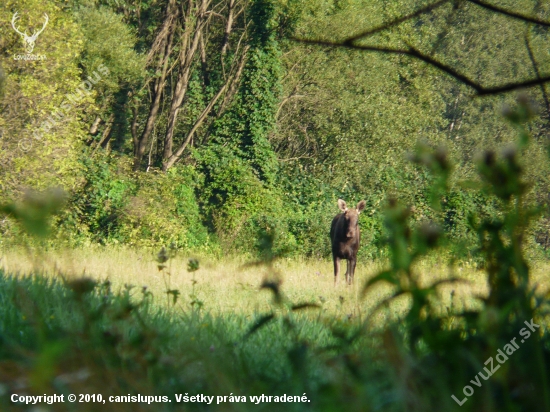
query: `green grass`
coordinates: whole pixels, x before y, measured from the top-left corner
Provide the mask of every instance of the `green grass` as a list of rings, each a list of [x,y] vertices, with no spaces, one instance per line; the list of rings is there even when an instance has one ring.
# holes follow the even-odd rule
[[[286,319],[295,325],[291,328],[283,320],[274,322],[246,338],[253,316],[233,315],[211,315],[205,310],[170,308],[155,304],[150,297],[139,296],[141,292],[133,289],[112,295],[106,286],[98,285],[93,292],[79,294],[81,284],[77,281],[65,286],[60,282],[40,276],[13,278],[2,273],[0,280],[0,331],[3,342],[0,354],[0,379],[6,392],[37,394],[101,393],[104,397],[127,394],[168,395],[173,402],[146,407],[139,410],[182,410],[175,402],[174,394],[246,395],[247,404],[223,403],[214,408],[199,404],[189,404],[183,409],[198,410],[316,410],[325,404],[331,410],[330,402],[342,395],[351,382],[347,369],[331,367],[328,374],[323,358],[316,356],[312,349],[339,344],[328,331],[327,324],[336,327],[339,322],[300,314],[289,315]],[[251,405],[249,397],[259,395],[304,395],[312,402],[301,404],[288,403],[280,404],[270,403]],[[108,404],[105,410],[135,410],[136,406],[128,404]],[[323,402],[326,387],[338,384],[338,393],[332,394]],[[97,410],[97,405],[80,404],[77,410]],[[56,404],[53,410],[73,410],[69,404]],[[6,401],[7,396],[3,396],[4,407],[18,409]],[[359,390],[362,397],[370,386]],[[369,344],[366,338],[360,345]]]
[[[202,302],[209,313],[219,315],[228,313],[249,316],[255,313],[262,313],[271,309],[271,295],[266,291],[258,291],[263,279],[277,276],[282,282],[281,289],[289,300],[296,303],[305,301],[320,303],[325,314],[340,317],[352,317],[362,319],[371,314],[375,306],[391,294],[392,288],[382,285],[374,287],[362,299],[361,292],[366,281],[388,265],[383,262],[359,261],[353,287],[346,286],[341,273],[339,283],[335,288],[332,262],[327,260],[277,260],[273,267],[250,265],[251,261],[240,257],[227,257],[220,261],[207,256],[198,256],[177,255],[167,262],[167,269],[158,271],[155,251],[124,248],[105,248],[96,247],[76,250],[56,250],[43,255],[23,250],[7,250],[2,253],[0,265],[7,273],[24,275],[34,273],[42,273],[45,277],[70,279],[86,276],[99,280],[110,279],[116,291],[128,284],[140,288],[145,286],[154,294],[158,303],[169,300],[163,297],[167,289],[177,289],[181,294],[178,302],[188,308],[192,292]],[[462,262],[451,267],[445,264],[425,261],[417,264],[417,271],[423,283],[427,284],[451,276],[459,276],[470,283],[442,286],[440,296],[442,310],[450,305],[451,291],[455,290],[455,304],[467,307],[475,304],[472,295],[485,295],[487,291],[486,276],[472,264]],[[540,264],[534,268],[534,280],[544,286],[546,282],[544,276],[548,265]],[[188,260],[191,256],[199,259],[200,267],[194,275],[187,271]],[[392,305],[392,313],[402,313],[408,307],[407,298]]]
[[[389,287],[374,287],[362,298],[360,292],[365,282],[386,265],[382,263],[359,262],[355,286],[333,285],[330,261],[280,261],[272,265],[247,265],[245,260],[227,257],[223,262],[201,257],[198,271],[188,272],[188,256],[176,256],[160,271],[153,252],[124,249],[95,249],[53,252],[40,256],[19,250],[3,251],[0,278],[0,403],[1,410],[29,410],[27,406],[8,402],[11,394],[101,394],[107,403],[62,403],[43,407],[50,411],[168,411],[175,410],[208,411],[342,411],[414,411],[433,410],[488,411],[534,410],[521,408],[522,390],[530,397],[528,382],[516,384],[513,378],[527,369],[536,378],[538,345],[548,345],[546,332],[535,338],[481,388],[460,408],[450,396],[461,398],[461,391],[502,344],[492,338],[490,326],[481,325],[477,331],[465,328],[458,317],[446,314],[451,307],[458,311],[485,310],[473,294],[487,295],[485,273],[464,262],[451,267],[428,260],[414,265],[421,286],[455,274],[471,283],[442,286],[432,305],[443,323],[436,325],[430,316],[420,323],[427,343],[410,349],[406,343],[416,328],[403,321],[411,306],[411,297],[402,296],[389,305],[374,309],[393,292]],[[167,396],[171,403],[109,403],[108,396],[128,395]],[[305,395],[310,403],[251,403],[251,396]],[[213,405],[176,402],[175,394],[202,395],[215,396]],[[265,280],[280,280],[281,303],[275,303],[273,290],[259,288]],[[533,280],[546,290],[546,265],[533,266]],[[246,402],[217,402],[217,396],[246,396]],[[294,303],[314,303],[319,306],[292,311]],[[251,328],[269,316],[274,318],[250,334]],[[430,341],[429,328],[439,329],[435,340]],[[166,289],[180,291],[176,303]],[[519,391],[519,402],[509,388]]]

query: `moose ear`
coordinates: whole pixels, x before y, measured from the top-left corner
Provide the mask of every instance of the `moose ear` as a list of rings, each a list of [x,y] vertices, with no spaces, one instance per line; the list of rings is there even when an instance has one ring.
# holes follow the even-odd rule
[[[365,200],[363,200],[358,203],[356,208],[358,213],[362,212],[365,208],[366,204]]]
[[[346,212],[347,210],[347,206],[345,201],[341,199],[338,199],[338,206],[341,211]]]

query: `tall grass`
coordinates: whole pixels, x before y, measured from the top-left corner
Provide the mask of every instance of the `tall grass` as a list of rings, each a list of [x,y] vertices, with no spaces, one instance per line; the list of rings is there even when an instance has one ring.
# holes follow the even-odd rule
[[[0,380],[5,394],[0,397],[4,408],[19,409],[8,401],[8,394],[40,394],[101,393],[103,397],[133,394],[169,396],[173,402],[153,405],[109,404],[107,410],[182,410],[175,402],[174,393],[247,396],[247,404],[223,403],[215,407],[199,404],[186,404],[183,410],[318,410],[327,385],[338,385],[338,393],[348,386],[356,387],[345,368],[332,366],[326,374],[327,365],[309,349],[340,345],[327,327],[344,327],[344,322],[322,316],[312,317],[297,313],[286,319],[293,321],[293,333],[289,333],[289,325],[285,321],[275,322],[251,335],[247,335],[253,315],[214,316],[203,310],[170,308],[153,304],[154,300],[148,292],[138,288],[126,288],[115,294],[108,283],[97,284],[79,279],[66,283],[42,276],[10,277],[1,272],[0,277],[0,330],[3,340],[0,355]],[[249,395],[302,395],[306,393],[310,402],[302,404],[262,404],[251,406]],[[95,404],[78,404],[78,410],[100,410]],[[55,404],[50,410],[73,410],[70,404]],[[367,339],[354,345],[365,348],[374,344]],[[367,375],[376,371],[376,367],[360,372]],[[379,396],[378,403],[384,403],[384,396]],[[332,403],[335,394],[327,397]],[[382,386],[378,376],[376,385]],[[370,357],[366,351],[361,357]]]
[[[178,254],[168,261],[166,269],[159,271],[155,252],[117,247],[99,247],[83,249],[50,251],[47,255],[37,257],[24,249],[0,251],[0,265],[7,273],[25,275],[40,273],[49,278],[62,278],[71,279],[86,276],[99,281],[109,279],[116,290],[128,285],[146,288],[156,296],[159,304],[163,304],[168,281],[171,289],[180,291],[179,304],[186,308],[191,300],[189,296],[192,290],[204,305],[205,310],[214,315],[240,314],[245,316],[271,309],[271,295],[259,289],[263,279],[277,273],[282,282],[282,289],[290,301],[306,301],[319,303],[327,315],[363,318],[371,313],[373,308],[391,294],[392,288],[386,285],[380,285],[361,298],[361,290],[365,281],[371,278],[384,267],[385,262],[360,261],[357,267],[357,279],[351,287],[344,286],[344,281],[334,288],[332,262],[324,260],[277,260],[272,267],[248,265],[249,261],[238,256],[228,257],[220,261],[207,256],[199,256],[200,268],[194,275],[187,271],[188,260],[195,257]],[[470,307],[476,303],[472,296],[487,294],[487,279],[483,270],[468,262],[459,262],[449,265],[443,261],[437,262],[426,260],[416,264],[422,282],[427,284],[452,276],[460,277],[468,282],[449,286],[441,289],[440,294],[441,309],[449,308],[452,291],[455,305]],[[542,289],[545,284],[544,274],[549,267],[541,262],[534,269],[534,280]],[[407,299],[392,305],[392,313],[403,312]]]
[[[399,343],[399,335],[408,333],[405,328],[387,329],[388,323],[410,308],[405,302],[396,302],[366,321],[376,303],[388,296],[387,292],[359,298],[360,278],[355,287],[334,287],[329,271],[323,280],[317,271],[330,269],[330,262],[281,262],[275,268],[283,277],[280,293],[295,289],[285,297],[290,302],[316,302],[321,306],[294,312],[273,303],[273,292],[258,289],[270,269],[244,267],[240,261],[202,263],[196,274],[195,296],[204,301],[200,308],[186,295],[191,289],[192,274],[183,268],[186,260],[177,256],[170,265],[172,288],[181,287],[181,295],[175,305],[166,300],[162,278],[143,288],[152,277],[162,276],[152,254],[142,260],[151,272],[138,277],[132,270],[134,251],[96,251],[88,255],[83,251],[78,264],[68,257],[77,252],[50,255],[50,264],[55,263],[55,273],[42,266],[40,274],[25,274],[25,264],[16,265],[9,262],[26,262],[15,252],[5,253],[2,259],[4,266],[20,272],[16,277],[0,272],[0,334],[2,338],[0,357],[0,381],[5,394],[0,397],[4,410],[25,410],[8,401],[10,394],[102,394],[104,398],[132,394],[168,396],[173,402],[146,404],[116,403],[71,405],[67,403],[46,406],[46,410],[58,411],[71,410],[124,410],[319,411],[341,410],[343,404],[350,411],[380,410],[387,411],[422,410],[430,398],[451,400],[451,387],[420,383],[442,370],[434,365],[421,365]],[[177,404],[175,394],[245,395],[248,403]],[[251,403],[249,397],[259,395],[300,395],[307,394],[308,403]],[[253,323],[272,311],[279,316],[249,335]],[[418,269],[425,270],[426,283],[433,282],[432,274],[449,269],[421,264]],[[462,268],[463,278],[482,278],[478,270]],[[420,377],[414,391],[418,399],[409,399],[410,380]],[[472,296],[461,302],[455,295],[454,306],[473,304]],[[96,281],[82,279],[78,274],[98,273]],[[98,268],[121,272],[106,282],[107,274]],[[60,274],[71,265],[75,269],[61,280]],[[465,385],[474,377],[461,373]],[[257,301],[247,305],[241,299]],[[478,291],[484,292],[481,280]],[[373,264],[373,274],[379,267]],[[455,408],[450,401],[446,407]]]

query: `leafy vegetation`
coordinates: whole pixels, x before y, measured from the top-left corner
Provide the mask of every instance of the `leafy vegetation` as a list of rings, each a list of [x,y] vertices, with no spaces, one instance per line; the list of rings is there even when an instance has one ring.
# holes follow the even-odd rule
[[[294,42],[291,38],[339,40],[419,10],[421,5],[403,0],[389,9],[384,2],[284,2],[235,0],[162,5],[147,1],[73,0],[59,8],[55,2],[7,2],[0,10],[6,35],[1,42],[3,74],[1,197],[8,199],[20,199],[28,187],[40,190],[57,185],[69,193],[69,217],[64,216],[56,237],[71,246],[127,242],[157,247],[174,242],[181,248],[251,254],[259,235],[270,227],[278,228],[280,248],[297,256],[328,256],[327,224],[337,199],[367,200],[367,212],[362,218],[366,236],[360,254],[369,258],[385,257],[382,206],[388,196],[398,196],[404,203],[414,206],[414,220],[429,221],[445,215],[445,229],[458,246],[454,252],[467,259],[472,252],[461,247],[477,238],[467,223],[468,210],[483,205],[489,214],[495,211],[485,194],[465,192],[457,182],[475,178],[472,162],[477,152],[513,141],[516,131],[496,116],[504,104],[513,105],[513,93],[472,99],[469,86],[410,56],[356,51]],[[547,25],[524,22],[470,3],[443,2],[441,6],[359,40],[358,46],[410,47],[458,71],[484,87],[543,76],[547,67]],[[526,195],[545,205],[549,171],[545,160],[548,113],[546,86],[529,88],[529,96],[541,109],[528,127],[535,140],[528,149],[527,172],[534,189]],[[446,147],[455,168],[440,216],[436,217],[430,208],[431,176],[406,160],[419,140]],[[22,52],[21,39],[8,25],[15,9],[30,10],[19,23],[29,25],[47,12],[52,16],[50,24],[37,41],[37,50],[50,57],[41,62],[14,60],[12,55]],[[533,250],[546,253],[548,218],[545,208],[530,228]],[[509,9],[544,23],[548,7],[526,0]],[[6,220],[2,226],[2,244],[16,243],[18,230]],[[182,217],[181,201],[192,206],[192,216]],[[186,200],[165,200],[175,190],[185,194]],[[132,211],[145,200],[148,206],[134,216]],[[95,79],[90,90],[86,90],[87,79]]]
[[[549,5],[527,0],[496,6],[477,0],[426,2],[254,0],[143,1],[77,0],[67,1],[8,0],[0,8],[0,56],[0,245],[5,251],[23,246],[44,260],[51,249],[125,245],[139,250],[143,265],[154,249],[160,290],[82,276],[34,271],[28,278],[0,269],[0,403],[6,410],[26,408],[9,400],[12,393],[37,394],[101,393],[113,410],[135,410],[136,404],[111,402],[109,396],[167,396],[171,402],[138,405],[144,410],[174,410],[182,407],[177,394],[214,396],[216,404],[192,403],[183,407],[198,410],[342,410],[424,411],[429,410],[550,411],[548,291],[534,283],[533,266],[546,260],[549,244],[549,99],[547,95]],[[328,293],[293,294],[282,281],[302,273],[283,273],[277,263],[283,258],[328,258],[328,231],[339,197],[352,203],[365,198],[360,261],[374,260],[380,270],[351,289],[330,292],[341,308],[333,313],[324,306]],[[240,312],[210,308],[199,258],[187,261],[190,286],[181,290],[172,261],[181,253],[217,258],[237,253],[265,275],[259,288],[273,297],[272,303]],[[31,28],[47,13],[51,22],[37,40],[35,50],[48,58],[31,60],[15,57],[24,51],[21,36],[9,27],[14,12],[22,10],[19,24]],[[454,295],[468,281],[455,270],[462,265],[473,267],[487,291],[459,302]],[[254,402],[252,396],[299,396],[293,403]],[[442,278],[426,272],[443,264],[450,274]],[[390,292],[367,306],[367,301],[384,285]],[[71,403],[61,403],[51,410],[73,410]],[[241,281],[239,287],[250,292],[255,286]],[[521,85],[528,86],[521,94],[508,93]],[[93,401],[77,409],[97,410]]]

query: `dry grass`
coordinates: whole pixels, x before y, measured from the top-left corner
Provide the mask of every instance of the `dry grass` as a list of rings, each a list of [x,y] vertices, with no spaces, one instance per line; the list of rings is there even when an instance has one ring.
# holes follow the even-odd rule
[[[90,248],[86,249],[58,251],[44,255],[34,254],[21,250],[1,251],[0,266],[9,273],[23,275],[31,273],[41,273],[47,276],[79,277],[84,275],[100,280],[109,279],[116,289],[126,285],[145,286],[162,302],[167,302],[166,289],[178,289],[181,293],[180,304],[186,306],[193,300],[193,279],[195,280],[194,297],[204,303],[204,308],[214,314],[225,314],[238,313],[248,315],[265,312],[271,309],[272,296],[268,290],[259,291],[259,287],[265,277],[279,276],[282,281],[282,292],[292,303],[315,302],[321,305],[324,312],[338,318],[348,318],[363,319],[372,312],[376,305],[391,295],[391,288],[382,284],[369,289],[365,297],[361,299],[361,290],[365,282],[383,268],[383,263],[359,262],[354,286],[347,287],[342,277],[337,287],[333,285],[332,265],[331,261],[295,260],[279,261],[271,268],[247,265],[245,260],[235,257],[228,257],[219,262],[207,257],[199,257],[200,269],[193,274],[187,271],[188,256],[179,255],[168,262],[168,275],[158,270],[154,252],[124,248]],[[456,275],[469,283],[443,285],[439,290],[440,309],[444,310],[451,305],[451,291],[455,295],[453,303],[456,308],[471,307],[477,304],[474,296],[487,294],[486,278],[483,272],[467,264],[458,265],[452,268],[443,264],[419,263],[416,270],[422,284],[427,285],[437,280]],[[375,312],[375,323],[383,322],[403,312],[408,304],[408,297],[397,299],[389,308]],[[533,279],[544,289],[548,289],[546,272],[549,264],[539,264],[533,268]]]

